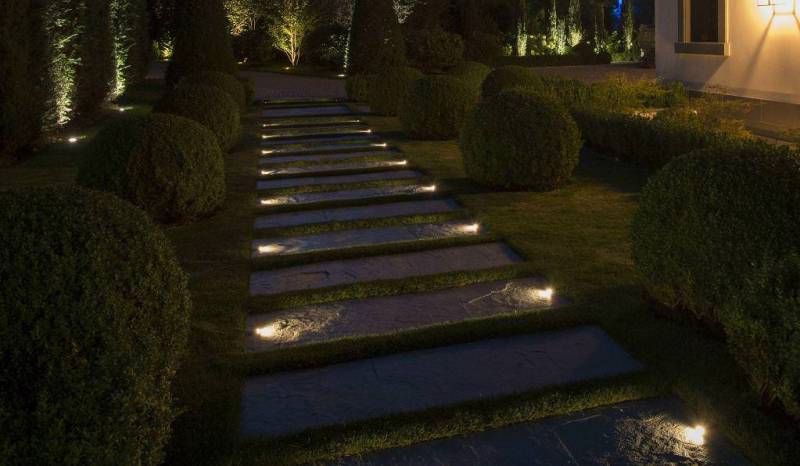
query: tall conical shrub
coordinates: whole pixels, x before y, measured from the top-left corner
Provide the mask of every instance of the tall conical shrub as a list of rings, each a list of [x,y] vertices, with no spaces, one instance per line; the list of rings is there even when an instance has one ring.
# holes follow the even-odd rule
[[[82,28],[82,35],[78,55],[79,61],[77,65],[75,83],[75,113],[81,117],[91,117],[98,109],[103,102],[110,96],[114,81],[115,71],[113,48],[114,40],[111,25],[111,9],[110,2],[106,0],[83,0],[83,11],[81,16]]]
[[[168,68],[166,78],[168,84],[172,86],[176,85],[182,77],[206,71],[218,71],[236,75],[236,63],[232,49],[230,36],[228,30],[226,12],[221,0],[178,0],[177,8],[175,40],[173,56]]]
[[[405,60],[405,53],[401,30],[393,5],[392,0],[356,0],[353,16],[348,55],[348,73],[352,75],[376,73],[389,67],[402,65]]]

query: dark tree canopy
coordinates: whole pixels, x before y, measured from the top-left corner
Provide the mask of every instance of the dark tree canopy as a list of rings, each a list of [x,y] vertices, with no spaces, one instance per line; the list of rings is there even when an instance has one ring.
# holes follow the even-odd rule
[[[353,74],[367,74],[374,73],[391,66],[397,66],[403,64],[405,60],[405,51],[399,23],[394,9],[392,0],[357,0],[355,4],[349,49],[348,73]]]

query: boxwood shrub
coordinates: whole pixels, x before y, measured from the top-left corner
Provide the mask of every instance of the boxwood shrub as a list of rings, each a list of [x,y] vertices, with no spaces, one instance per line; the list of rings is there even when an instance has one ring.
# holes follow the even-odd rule
[[[348,76],[346,80],[346,91],[350,99],[359,102],[368,102],[370,95],[370,84],[374,79],[374,75],[358,74]]]
[[[86,156],[79,170],[78,183],[96,189],[112,192],[142,208],[154,218],[162,222],[188,221],[208,214],[220,206],[225,196],[225,177],[222,153],[213,134],[197,122],[180,116],[156,113],[148,116],[128,118],[108,124],[88,146]]]
[[[496,68],[487,75],[482,84],[481,91],[481,97],[487,99],[492,97],[505,90],[518,87],[531,87],[541,85],[542,76],[528,69],[518,66],[506,66],[504,67]]]
[[[648,293],[663,305],[688,311],[697,319],[725,332],[733,353],[765,402],[779,401],[793,416],[800,416],[800,234],[800,153],[752,141],[734,141],[676,158],[649,180],[633,223],[632,231],[634,260]]]
[[[0,368],[0,391],[4,394],[0,408],[0,464],[41,464],[86,465],[90,464],[159,465],[176,411],[172,406],[171,383],[186,343],[190,302],[186,276],[180,268],[169,241],[144,212],[110,194],[72,188],[17,192],[0,192],[0,308],[4,309],[0,325],[0,351],[4,358]]]
[[[490,73],[491,73],[492,69],[482,63],[467,61],[460,64],[451,70],[449,73],[465,81],[474,91],[476,95],[480,95],[481,87],[483,82]]]
[[[369,98],[368,100],[370,108],[375,114],[390,116],[396,115],[401,100],[415,81],[423,77],[423,73],[416,69],[408,67],[393,67],[387,69],[383,72],[370,76],[371,81],[368,86]]]
[[[246,111],[248,104],[246,93],[242,82],[237,78],[227,73],[211,71],[207,71],[198,73],[185,77],[180,84],[193,85],[206,85],[215,87],[221,89],[233,99],[239,106],[242,112]]]
[[[466,82],[456,77],[445,75],[433,75],[417,80],[402,100],[399,109],[398,114],[405,132],[414,139],[424,139],[441,140],[456,137],[469,111],[474,107],[476,97]]]
[[[568,182],[578,162],[581,139],[577,126],[564,106],[554,98],[521,89],[511,89],[478,104],[461,134],[460,144],[464,166],[468,176],[478,183],[492,188],[512,189],[554,190]]]
[[[214,133],[221,148],[226,151],[236,145],[241,135],[241,127],[239,107],[235,101],[224,91],[213,86],[205,85],[186,84],[180,85],[167,93],[157,106],[155,111],[183,116],[197,121]]]

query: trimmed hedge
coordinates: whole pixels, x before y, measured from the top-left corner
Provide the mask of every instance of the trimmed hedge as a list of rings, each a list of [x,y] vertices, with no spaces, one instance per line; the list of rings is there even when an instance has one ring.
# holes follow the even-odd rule
[[[246,111],[248,106],[248,102],[245,89],[243,83],[237,78],[229,74],[215,71],[207,71],[187,76],[181,81],[181,85],[206,85],[216,87],[226,92],[239,106],[242,112]]]
[[[112,192],[138,206],[160,222],[188,221],[206,215],[220,207],[225,198],[225,180],[223,156],[214,136],[210,131],[195,121],[180,116],[156,113],[143,117],[128,118],[110,123],[94,139],[87,148],[87,154],[79,170],[78,182],[87,187]]]
[[[368,102],[370,95],[370,85],[376,75],[359,75],[351,75],[346,78],[346,91],[350,99],[359,102]]]
[[[462,62],[464,58],[464,42],[460,35],[446,31],[439,26],[414,32],[407,39],[407,50],[409,59],[418,67],[428,72],[432,72],[450,69]]]
[[[370,77],[370,82],[368,86],[369,96],[368,102],[371,110],[378,115],[392,116],[397,114],[398,108],[403,97],[416,80],[420,79],[424,76],[422,72],[416,69],[407,67],[393,67],[385,70],[385,71]]]
[[[554,98],[519,89],[513,89],[502,93],[478,104],[461,134],[460,146],[464,165],[467,175],[478,184],[498,189],[530,189],[542,191],[552,190],[567,184],[578,163],[582,140],[577,126],[564,106]]]
[[[405,63],[405,48],[401,31],[395,11],[392,0],[355,0],[349,44],[347,70],[350,75],[375,74],[389,67],[400,66]]]
[[[476,99],[474,93],[466,82],[456,77],[444,75],[433,75],[417,80],[402,100],[398,111],[398,115],[405,132],[414,139],[421,139],[442,140],[452,138],[457,136],[469,111],[474,107]]]
[[[492,72],[491,68],[481,63],[468,61],[467,62],[463,62],[450,71],[451,74],[465,81],[475,91],[476,95],[480,95],[482,85],[487,76]]]
[[[207,71],[217,71],[233,75],[237,75],[237,65],[234,56],[227,24],[227,16],[221,0],[177,0],[176,11],[176,26],[173,55],[166,72],[166,83],[171,86],[177,85],[183,77]]]
[[[19,192],[0,192],[0,308],[4,309],[0,325],[0,351],[4,358],[0,370],[0,392],[4,393],[0,415],[0,464],[40,464],[85,465],[91,464],[160,465],[176,411],[172,405],[171,384],[187,341],[190,300],[185,273],[181,269],[169,241],[144,213],[113,195],[72,188]]]
[[[791,415],[800,416],[800,234],[800,153],[762,143],[749,141],[737,141],[682,156],[669,163],[651,179],[644,191],[632,228],[634,261],[649,294],[663,305],[689,312],[710,326],[724,329],[734,355],[766,403],[778,400]]]
[[[214,133],[220,146],[224,151],[228,151],[236,145],[241,136],[241,127],[239,106],[226,92],[216,87],[205,85],[195,85],[188,84],[181,85],[167,93],[157,106],[155,111],[183,116],[197,121]]]

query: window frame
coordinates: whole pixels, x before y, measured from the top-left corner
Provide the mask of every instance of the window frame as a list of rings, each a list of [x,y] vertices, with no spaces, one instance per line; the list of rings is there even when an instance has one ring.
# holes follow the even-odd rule
[[[677,0],[678,6],[678,40],[675,44],[675,54],[682,54],[712,55],[721,56],[730,56],[729,30],[728,23],[729,0],[717,0],[718,4],[719,40],[715,42],[691,42],[691,0]]]

